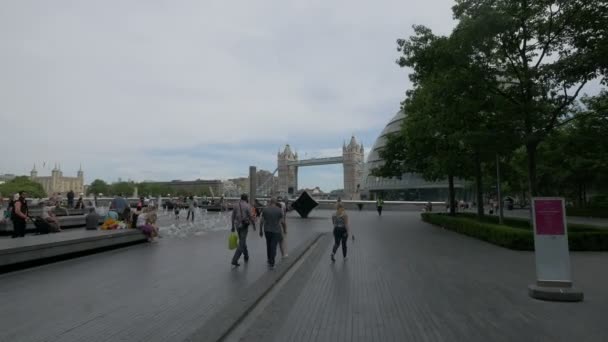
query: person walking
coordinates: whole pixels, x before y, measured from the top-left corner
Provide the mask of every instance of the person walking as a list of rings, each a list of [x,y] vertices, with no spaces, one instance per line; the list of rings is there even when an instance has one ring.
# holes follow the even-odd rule
[[[334,227],[333,232],[334,237],[335,241],[334,245],[332,249],[331,258],[332,262],[335,262],[335,254],[337,250],[340,245],[342,246],[342,250],[343,258],[346,259],[347,257],[347,244],[350,228],[348,217],[343,206],[340,202],[337,206],[336,213],[332,215],[332,222]]]
[[[26,194],[24,191],[20,191],[17,198],[15,200],[11,218],[13,222],[13,231],[12,238],[21,237],[25,237],[26,227],[26,223],[28,219],[28,207],[26,199]]]
[[[378,197],[376,201],[377,210],[379,215],[380,217],[382,213],[383,203],[384,205],[384,200],[380,197]]]
[[[195,207],[195,201],[193,196],[191,195],[187,200],[188,209],[187,216],[187,220],[191,218],[189,217],[192,217],[192,222],[194,221],[194,217],[195,211],[194,213]]]
[[[249,255],[246,242],[249,226],[252,225],[254,231],[256,230],[255,221],[251,213],[252,209],[248,202],[248,197],[246,194],[242,194],[240,200],[233,210],[231,222],[232,224],[231,232],[237,232],[239,239],[238,245],[231,263],[234,266],[240,266],[238,261],[243,254],[245,263],[249,261]]]
[[[260,228],[260,237],[265,236],[266,240],[267,254],[267,262],[270,268],[275,268],[275,261],[277,245],[283,237],[282,233],[285,229],[285,225],[283,211],[275,198],[274,197],[270,199],[270,205],[264,208],[261,215]]]
[[[287,250],[286,235],[287,235],[286,228],[286,205],[282,199],[278,199],[280,200],[277,200],[277,206],[281,208],[283,216],[282,221],[283,228],[281,231],[281,238],[279,242],[279,247],[281,254],[282,258],[287,258],[288,256]]]

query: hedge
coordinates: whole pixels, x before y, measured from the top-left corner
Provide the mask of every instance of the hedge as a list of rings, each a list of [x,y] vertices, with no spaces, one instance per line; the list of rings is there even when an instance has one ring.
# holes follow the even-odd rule
[[[501,225],[490,222],[486,217],[481,221],[477,220],[474,215],[464,214],[460,214],[456,217],[441,213],[421,213],[423,221],[469,236],[497,245],[514,250],[526,250],[530,251],[534,250],[534,241],[533,234],[526,220],[516,219],[518,226]],[[570,251],[608,251],[608,229],[591,228],[587,226],[577,227],[578,229],[571,229],[573,225],[569,225],[568,229],[569,247]],[[523,229],[521,221],[526,222],[526,227]],[[504,223],[509,222],[514,219],[506,219]]]
[[[504,225],[512,227],[517,228],[532,230],[532,227],[529,222],[529,219],[521,218],[504,217],[503,221]],[[472,213],[458,213],[457,216],[460,217],[464,217],[478,221],[494,224],[499,224],[499,219],[497,215],[484,215],[480,220],[476,214]],[[568,229],[569,233],[576,232],[593,232],[605,230],[595,226],[582,224],[572,223],[568,223]]]
[[[601,218],[608,218],[608,208],[598,207],[567,207],[566,212],[568,216],[590,217]]]

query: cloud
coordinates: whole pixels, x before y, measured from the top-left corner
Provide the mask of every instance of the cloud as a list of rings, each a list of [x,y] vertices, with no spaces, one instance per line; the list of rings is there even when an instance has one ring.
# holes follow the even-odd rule
[[[1,145],[18,147],[18,153],[5,153],[0,172],[26,173],[34,163],[61,162],[66,175],[83,163],[86,179],[151,179],[227,178],[246,174],[249,164],[273,170],[276,165],[276,151],[288,142],[300,151],[314,152],[337,149],[354,134],[367,145],[371,145],[377,135],[397,110],[409,84],[406,71],[396,67],[395,39],[411,34],[411,24],[426,24],[442,34],[451,30],[451,0],[417,1],[257,1],[253,2],[189,1],[55,1],[7,0],[0,4],[0,105]],[[326,189],[336,182],[327,181],[322,187]]]

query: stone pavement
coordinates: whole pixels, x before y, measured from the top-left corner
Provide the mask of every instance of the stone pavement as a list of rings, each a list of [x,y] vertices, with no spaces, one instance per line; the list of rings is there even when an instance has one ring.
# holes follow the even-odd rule
[[[211,230],[192,229],[185,235],[178,232],[189,227],[183,218],[178,225],[162,230],[167,234],[158,243],[138,245],[16,272],[0,275],[0,341],[180,341],[188,337],[239,291],[243,291],[248,286],[267,273],[264,240],[250,230],[249,243],[251,258],[249,264],[234,269],[229,265],[232,254],[227,248],[227,227],[218,228],[222,222],[219,218]],[[295,218],[289,221],[289,241],[292,248],[312,236],[315,230],[329,230],[327,219],[305,221]],[[162,223],[168,218],[161,218]]]
[[[585,301],[578,303],[561,303],[537,301],[528,297],[527,286],[535,280],[534,254],[530,252],[512,251],[421,222],[417,212],[385,212],[381,218],[371,212],[350,212],[355,241],[349,241],[349,260],[343,261],[340,255],[334,265],[329,260],[330,240],[311,253],[293,276],[285,284],[242,337],[241,341],[524,341],[608,341],[606,318],[608,311],[608,253],[594,252],[576,252],[571,254],[574,284],[585,292]],[[317,216],[325,214],[315,210]]]

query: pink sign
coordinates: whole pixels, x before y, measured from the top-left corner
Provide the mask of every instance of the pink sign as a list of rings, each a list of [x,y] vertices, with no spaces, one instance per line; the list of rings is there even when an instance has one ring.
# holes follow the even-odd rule
[[[536,225],[536,234],[541,235],[565,235],[565,226],[562,199],[534,199],[534,209]]]

